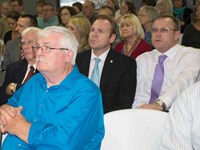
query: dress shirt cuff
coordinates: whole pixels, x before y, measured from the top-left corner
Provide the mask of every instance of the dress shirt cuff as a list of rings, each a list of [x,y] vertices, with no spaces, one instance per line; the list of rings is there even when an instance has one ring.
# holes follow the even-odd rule
[[[164,102],[166,106],[166,110],[168,110],[170,108],[174,101],[173,101],[171,97],[165,96],[161,96],[157,99],[160,99]]]

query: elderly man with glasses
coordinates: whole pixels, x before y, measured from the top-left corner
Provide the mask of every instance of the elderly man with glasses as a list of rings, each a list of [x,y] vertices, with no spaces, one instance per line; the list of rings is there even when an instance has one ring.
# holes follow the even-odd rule
[[[31,65],[34,70],[32,70],[32,75],[33,75],[38,72],[36,69],[36,59],[35,52],[32,51],[32,47],[35,39],[36,39],[37,33],[41,30],[38,28],[34,27],[30,27],[28,28],[27,28],[22,32],[21,47],[22,50],[24,55],[24,59],[18,61],[13,63],[9,64],[6,70],[6,73],[5,80],[0,90],[0,105],[7,103],[8,100],[14,92],[22,86],[31,76],[29,75],[31,70]]]
[[[171,106],[175,100],[180,94],[183,91],[189,86],[193,84],[199,80],[200,62],[200,51],[196,49],[189,47],[185,47],[178,44],[180,33],[180,26],[178,21],[175,17],[171,16],[163,16],[158,18],[153,22],[152,33],[152,43],[155,48],[153,51],[145,53],[141,55],[136,59],[137,63],[137,86],[135,100],[133,104],[133,108],[148,109],[153,109],[163,111],[168,111]]]
[[[3,150],[14,150],[26,148],[28,150],[36,149],[47,150],[63,150],[100,149],[101,141],[104,135],[103,112],[101,94],[97,86],[91,81],[80,73],[79,72],[75,62],[78,46],[78,42],[72,33],[64,27],[52,26],[53,27],[48,27],[39,32],[37,40],[33,47],[33,50],[36,54],[36,67],[40,73],[36,74],[29,80],[17,91],[13,95],[9,100],[8,103],[0,107],[0,129],[2,133],[8,132],[8,135],[3,144]]]

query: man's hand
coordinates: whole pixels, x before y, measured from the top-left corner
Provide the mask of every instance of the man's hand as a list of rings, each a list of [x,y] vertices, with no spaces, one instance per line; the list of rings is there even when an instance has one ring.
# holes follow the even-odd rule
[[[6,91],[6,92],[8,95],[12,95],[16,90],[17,84],[15,83],[11,83],[7,86]]]
[[[157,104],[155,103],[151,104],[144,104],[139,107],[139,109],[150,109],[163,111],[163,108]]]
[[[32,123],[27,122],[27,121],[24,116],[18,113],[14,118],[10,118],[6,126],[4,127],[7,132],[13,135],[15,135],[21,139],[25,142],[28,143],[28,136],[31,124]]]
[[[5,127],[8,123],[8,121],[12,118],[16,117],[17,114],[20,114],[21,110],[22,112],[22,107],[15,108],[9,105],[6,105],[6,104],[0,107],[0,129],[2,133],[8,132],[7,131]]]
[[[28,135],[31,124],[29,123],[21,113],[23,107],[21,106],[17,108],[12,107],[8,107],[5,109],[0,109],[0,128],[2,133],[8,132],[10,134],[18,136],[19,138],[28,143]]]
[[[16,135],[16,134],[18,131],[21,125],[22,127],[24,123],[27,122],[25,118],[24,119],[23,115],[19,114],[21,113],[19,111],[15,117],[6,116],[7,122],[7,123],[4,127],[8,133],[15,135]]]

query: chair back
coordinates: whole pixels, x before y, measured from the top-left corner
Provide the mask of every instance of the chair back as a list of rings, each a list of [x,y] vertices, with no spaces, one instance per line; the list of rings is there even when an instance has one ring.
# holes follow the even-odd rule
[[[111,112],[104,115],[105,132],[105,136],[102,142],[101,149],[102,150],[159,150],[161,139],[162,132],[168,113],[163,112],[154,110],[140,109],[127,109],[123,110],[120,110]]]

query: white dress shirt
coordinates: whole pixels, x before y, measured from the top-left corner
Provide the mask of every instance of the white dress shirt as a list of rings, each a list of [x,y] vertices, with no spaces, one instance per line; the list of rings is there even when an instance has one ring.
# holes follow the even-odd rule
[[[178,44],[177,44],[166,52],[167,53],[163,53],[168,56],[167,57],[164,62],[164,79],[160,94],[158,99],[161,99],[166,105],[167,109],[169,109],[172,104],[177,97],[179,96],[182,91],[199,80],[200,66],[200,50],[195,49],[190,47],[185,47]],[[147,52],[137,57],[136,62],[137,60],[137,86],[135,98],[133,105],[133,108],[137,108],[143,104],[148,104],[149,102],[151,91],[151,87],[155,69],[156,65],[157,65],[159,56],[162,55],[157,49],[154,50],[150,52]]]
[[[163,133],[162,137],[161,146],[160,150],[200,150],[200,82],[198,82],[190,87],[185,91],[181,94],[172,106],[169,112],[169,117],[166,122]]]
[[[101,77],[102,72],[105,61],[109,51],[109,48],[108,50],[99,56],[96,56],[93,52],[93,50],[92,50],[90,62],[89,73],[89,79],[91,79],[91,75],[93,70],[95,66],[95,62],[94,58],[98,57],[100,60],[99,64],[97,65],[99,65],[99,69],[100,77]],[[99,80],[100,82],[100,79]]]

